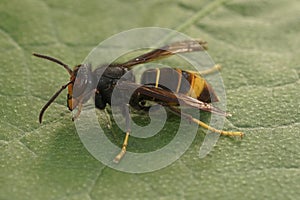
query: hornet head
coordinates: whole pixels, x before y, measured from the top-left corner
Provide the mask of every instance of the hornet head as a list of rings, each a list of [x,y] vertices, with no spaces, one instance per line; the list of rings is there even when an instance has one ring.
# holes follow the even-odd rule
[[[64,85],[54,94],[44,106],[40,112],[39,119],[39,121],[41,124],[43,115],[46,110],[51,104],[59,95],[64,89],[68,88],[67,101],[67,106],[71,111],[75,109],[76,107],[80,105],[80,106],[89,99],[92,94],[92,92],[95,87],[93,84],[94,83],[93,79],[94,79],[92,72],[91,66],[86,64],[84,64],[76,65],[73,69],[73,70],[66,64],[62,62],[55,58],[50,57],[48,56],[35,53],[33,53],[34,56],[52,61],[64,67],[69,74],[70,75],[70,79],[68,83]],[[80,112],[80,110],[77,111]]]

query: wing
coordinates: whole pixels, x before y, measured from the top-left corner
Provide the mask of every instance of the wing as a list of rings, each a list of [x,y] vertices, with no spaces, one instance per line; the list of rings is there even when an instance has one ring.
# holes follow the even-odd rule
[[[129,90],[135,90],[134,95],[139,95],[137,96],[144,98],[146,100],[154,101],[162,105],[170,106],[179,105],[187,106],[193,108],[217,114],[224,116],[228,116],[231,115],[215,107],[211,104],[202,102],[202,101],[180,93],[175,93],[171,91],[166,90],[159,88],[155,88],[154,86],[150,86],[124,81],[115,86],[120,90],[124,90],[125,92]]]
[[[202,40],[189,40],[185,41],[177,42],[162,47],[149,52],[132,59],[124,63],[122,63],[119,65],[125,68],[131,68],[132,66],[144,63],[151,62],[151,61],[161,59],[175,54],[182,53],[197,51],[202,51],[207,49],[207,42]]]

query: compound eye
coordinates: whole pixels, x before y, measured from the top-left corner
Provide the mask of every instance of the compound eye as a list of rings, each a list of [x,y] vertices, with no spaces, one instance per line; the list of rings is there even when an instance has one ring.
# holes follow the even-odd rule
[[[80,65],[82,66],[78,69],[74,84],[73,89],[73,97],[75,98],[79,96],[84,93],[85,90],[88,84],[89,74],[89,73],[88,69],[86,65]]]

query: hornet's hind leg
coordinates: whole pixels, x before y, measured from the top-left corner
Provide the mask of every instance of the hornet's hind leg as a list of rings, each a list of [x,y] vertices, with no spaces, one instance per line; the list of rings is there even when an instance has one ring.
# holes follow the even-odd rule
[[[218,133],[221,135],[228,136],[238,136],[242,138],[244,135],[244,133],[242,132],[237,132],[225,131],[217,129],[214,128],[201,121],[197,119],[192,117],[191,115],[181,112],[179,109],[172,106],[169,106],[170,110],[174,112],[176,114],[184,117],[188,120],[192,122],[197,124],[202,127],[213,132]]]
[[[212,68],[205,70],[199,72],[201,76],[202,76],[206,75],[211,74],[217,71],[220,71],[222,67],[220,64],[217,64],[212,67]]]

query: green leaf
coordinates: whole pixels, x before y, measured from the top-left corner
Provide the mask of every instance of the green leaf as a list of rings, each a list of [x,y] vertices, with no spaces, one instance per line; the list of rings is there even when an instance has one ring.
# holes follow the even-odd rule
[[[46,0],[42,1],[24,0],[1,0],[0,5],[0,81],[1,85],[0,92],[0,199],[26,200],[43,199],[78,199],[82,200],[103,199],[298,199],[300,194],[300,148],[299,144],[300,120],[300,56],[299,24],[300,16],[300,5],[297,0],[251,1],[239,0],[163,1],[120,1]],[[132,174],[120,172],[105,166],[90,155],[81,142],[65,104],[65,94],[60,96],[46,113],[45,121],[41,126],[38,122],[39,111],[47,101],[69,78],[63,70],[48,62],[44,62],[31,56],[32,52],[44,53],[61,59],[66,63],[73,65],[80,63],[97,44],[112,35],[128,29],[149,26],[156,26],[176,29],[192,37],[206,39],[209,44],[209,53],[215,62],[223,65],[222,77],[226,88],[227,98],[227,110],[234,115],[226,121],[225,130],[242,130],[247,134],[243,140],[221,137],[213,151],[202,160],[197,156],[204,137],[204,131],[200,128],[193,143],[185,154],[173,164],[163,169],[145,174]],[[122,144],[122,134],[118,134],[118,130],[113,129],[113,134],[117,135],[115,143]],[[163,146],[165,140],[155,140],[154,148]],[[139,149],[144,146],[129,141],[129,144]],[[166,138],[173,137],[166,130]]]

